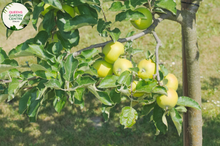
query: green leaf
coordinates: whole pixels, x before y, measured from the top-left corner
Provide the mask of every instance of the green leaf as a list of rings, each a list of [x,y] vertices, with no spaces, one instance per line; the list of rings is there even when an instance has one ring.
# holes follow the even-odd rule
[[[144,14],[143,14],[140,12],[130,10],[126,10],[126,11],[120,13],[116,15],[115,21],[120,21],[121,23],[121,21],[136,20],[140,18],[144,18],[145,17]]]
[[[84,4],[82,5],[77,6],[78,9],[80,13],[80,15],[85,15],[93,17],[94,19],[98,19],[98,15],[96,9],[95,11],[94,7],[90,7],[93,5]],[[100,7],[99,5],[98,7]]]
[[[85,74],[89,74],[93,76],[94,74],[94,76],[98,76],[97,71],[94,67],[90,66],[89,67],[90,69],[89,70],[85,70],[84,74],[85,72]]]
[[[64,75],[64,79],[70,82],[73,81],[73,78],[76,70],[78,66],[78,60],[74,58],[72,54],[70,54],[67,58],[63,65],[64,65],[64,69],[65,71]]]
[[[81,52],[81,56],[82,54],[86,59],[90,59],[99,53],[100,52],[96,49],[95,48],[87,50]]]
[[[37,29],[36,23],[37,24],[40,13],[44,10],[44,6],[43,8],[44,4],[44,2],[42,2],[40,3],[34,7],[33,15],[32,20],[32,24],[35,29],[36,31]]]
[[[149,60],[151,55],[150,51],[146,51],[145,56],[146,59]]]
[[[136,91],[139,92],[151,93],[152,89],[157,86],[157,82],[150,82],[152,81],[147,82],[143,80],[142,80],[140,81],[139,81],[136,87]]]
[[[127,107],[123,107],[122,112],[120,114],[120,118],[119,116],[120,120],[120,124],[125,126],[125,128],[129,128],[133,126],[135,124],[138,117],[138,114],[136,110],[131,107],[125,106]]]
[[[128,32],[126,36],[126,37],[130,37],[134,35],[135,31],[130,31],[132,32]]]
[[[102,106],[102,113],[106,123],[106,120],[107,122],[110,116],[110,113],[111,107],[110,107],[103,105]]]
[[[201,110],[201,108],[199,104],[194,100],[188,97],[184,96],[180,96],[178,99],[177,104],[178,105],[189,107],[194,108],[198,110]]]
[[[100,4],[99,0],[81,0],[82,2],[87,3],[91,5],[96,5],[94,4],[99,5]]]
[[[63,50],[63,47],[60,41],[57,41],[59,42],[49,44],[47,48],[47,50],[51,53],[56,55],[56,56],[60,55],[62,50]]]
[[[75,102],[73,103],[78,104],[83,104],[84,102],[83,101],[83,97],[85,90],[85,88],[77,88],[74,93]]]
[[[39,33],[34,37],[33,42],[39,45],[45,45],[45,44],[47,41],[49,37],[48,33],[45,31],[39,31],[41,32],[37,32]]]
[[[9,73],[12,78],[20,78],[20,72],[16,69],[11,69],[10,68]]]
[[[48,70],[43,66],[38,64],[31,64],[30,67],[33,72],[35,72],[39,70],[46,71]]]
[[[90,92],[94,95],[95,95],[95,97],[99,99],[99,102],[100,100],[103,104],[111,106],[112,104],[112,102],[107,92],[103,91],[100,91],[96,89],[95,85],[90,85],[87,87]]]
[[[110,8],[108,9],[111,11],[121,11],[126,9],[126,6],[124,5],[120,2],[113,2]]]
[[[100,34],[101,33],[107,28],[111,28],[110,27],[111,22],[106,22],[102,19],[99,19],[97,25],[97,30]]]
[[[165,14],[167,13],[161,8],[155,7],[153,10],[153,12]]]
[[[128,0],[130,1],[130,5],[135,8],[137,6],[145,4],[143,3],[148,3],[148,1],[144,0]]]
[[[6,31],[6,35],[7,39],[9,38],[14,31],[15,30],[8,29],[7,27]]]
[[[121,94],[115,91],[115,89],[112,89],[109,94],[109,95],[111,99],[114,103],[120,103],[121,101]]]
[[[19,89],[19,83],[20,85],[19,79],[13,78],[12,77],[12,82],[9,83],[8,89],[8,93],[11,97],[12,95],[12,98],[14,98],[14,94],[17,89],[18,87]],[[8,101],[10,101],[9,99]]]
[[[164,114],[164,110],[161,108],[156,104],[155,105],[153,112],[153,119],[157,128],[163,133],[165,134],[167,129],[167,127],[164,123],[162,119],[162,118]]]
[[[50,88],[59,89],[61,88],[60,82],[56,79],[52,79],[50,80],[44,84],[45,86]]]
[[[163,8],[164,9],[168,10],[174,14],[175,15],[176,15],[177,9],[176,8],[176,4],[175,0],[156,0],[155,3],[155,7]]]
[[[182,126],[183,120],[179,113],[178,112],[175,108],[173,108],[170,110],[170,114],[173,122],[176,128],[179,135],[179,137],[182,131]]]
[[[63,29],[62,30],[66,32],[69,31],[80,28],[80,27],[87,26],[92,26],[96,24],[97,24],[97,19],[96,19],[90,15],[78,15],[73,18],[69,19],[65,19],[65,17],[61,14],[58,13],[58,22],[57,22],[59,29],[62,25],[63,27]]]
[[[37,112],[40,106],[40,103],[41,99],[39,100],[37,100],[37,89],[36,91],[31,93],[31,102],[28,108],[29,108],[28,112],[28,116],[31,117],[35,117],[38,112]]]
[[[0,48],[0,65],[5,59],[9,58],[8,57],[6,53],[2,48],[1,46]]]
[[[154,89],[150,92],[154,93],[167,95],[167,92],[165,87],[161,86],[155,86],[157,87],[153,88]]]
[[[52,10],[50,11],[45,14],[42,24],[43,22],[43,27],[49,34],[55,26],[56,25],[54,13],[54,10]]]
[[[55,90],[55,98],[53,102],[53,104],[55,108],[55,109],[59,114],[60,112],[64,107],[67,99],[68,98],[64,95],[66,95],[64,91],[60,90]]]
[[[41,77],[41,78],[49,80],[57,77],[57,72],[55,71],[36,71],[34,74],[37,76]]]
[[[132,67],[134,68],[129,68],[129,70],[134,72],[138,73],[139,69],[138,67]]]
[[[0,65],[0,73],[4,72],[11,69],[12,69],[17,67],[9,65],[1,64]]]
[[[125,71],[119,76],[118,81],[118,83],[122,85],[123,85],[123,84],[127,86],[127,87],[131,85],[132,77],[132,76],[129,71]]]
[[[36,90],[36,88],[32,88],[32,89],[24,93],[19,102],[19,113],[22,114],[26,111],[28,104],[28,102],[31,98],[31,93],[35,91],[33,90]]]
[[[102,80],[99,85],[98,87],[101,88],[106,88],[117,87],[116,82],[118,78],[118,76],[112,75],[111,76],[107,76],[103,79]]]
[[[21,77],[22,79],[26,79],[34,77],[33,72],[31,71],[25,71],[21,73]]]
[[[8,94],[0,94],[0,103],[5,101],[8,97]]]
[[[117,40],[118,40],[121,33],[121,31],[117,28],[113,29],[115,30],[108,30],[107,28],[107,31],[112,38],[115,43]]]
[[[76,82],[78,83],[78,87],[83,87],[96,83],[96,81],[92,78],[88,76],[84,76],[77,78]]]
[[[49,4],[59,9],[62,9],[62,5],[60,1],[58,0],[44,0],[44,2]]]
[[[153,110],[156,103],[157,102],[152,102],[154,103],[148,104],[143,106],[142,115],[146,115],[145,116],[147,115]]]
[[[29,49],[26,51],[30,52],[40,58],[44,59],[48,58],[47,57],[44,51],[43,50],[43,46],[34,44],[33,45],[29,45]]]
[[[179,106],[175,108],[178,112],[183,112],[181,113],[185,112],[183,113],[187,112],[187,111],[186,107],[182,106]]]
[[[18,62],[17,61],[13,59],[8,59],[8,58],[4,60],[1,64],[9,65],[12,66],[17,67],[18,66]]]
[[[166,76],[167,76],[169,72],[168,72],[167,68],[163,65],[160,65],[160,71],[162,71],[163,75]]]

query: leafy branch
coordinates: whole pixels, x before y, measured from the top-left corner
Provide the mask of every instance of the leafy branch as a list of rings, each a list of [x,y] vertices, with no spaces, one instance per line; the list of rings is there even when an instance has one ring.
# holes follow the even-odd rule
[[[132,41],[141,37],[152,32],[158,25],[159,23],[165,19],[167,19],[174,20],[178,22],[182,20],[182,16],[178,16],[182,14],[179,12],[177,16],[175,16],[170,12],[166,11],[168,12],[165,14],[160,15],[160,17],[154,20],[154,21],[150,27],[143,31],[139,33],[129,37],[125,38],[118,39],[118,41],[122,43],[125,42]],[[74,57],[80,55],[82,51],[83,51],[95,48],[103,47],[108,43],[112,41],[108,41],[101,43],[92,45],[88,47],[82,49],[73,53],[73,55]]]

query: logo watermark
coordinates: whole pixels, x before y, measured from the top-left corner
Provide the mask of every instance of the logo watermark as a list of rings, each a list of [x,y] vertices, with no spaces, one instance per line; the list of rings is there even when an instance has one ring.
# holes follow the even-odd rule
[[[20,30],[26,27],[30,19],[30,14],[28,10],[24,5],[20,3],[16,3],[12,2],[12,3],[7,4],[2,11],[1,17],[2,15],[2,20],[4,24],[8,29],[13,30]]]

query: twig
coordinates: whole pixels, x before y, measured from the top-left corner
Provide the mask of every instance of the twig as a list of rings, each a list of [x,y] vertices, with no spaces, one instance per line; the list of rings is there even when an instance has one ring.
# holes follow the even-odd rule
[[[171,17],[173,18],[173,17],[172,13],[168,12],[166,13],[168,14],[162,14],[159,18],[155,19],[151,26],[145,30],[140,33],[134,35],[126,38],[122,38],[118,40],[119,42],[124,43],[122,42],[132,41],[141,37],[153,31],[159,23],[165,19],[167,19]],[[108,41],[106,42],[105,42],[93,45],[90,46],[82,49],[73,53],[74,58],[75,57],[81,54],[81,52],[87,50],[95,48],[103,47],[104,46],[108,43],[112,41]]]
[[[107,20],[106,16],[102,7],[100,6],[101,9],[105,20],[106,23],[107,21]],[[110,40],[113,41],[113,39],[111,35],[108,36],[112,39]],[[110,31],[110,28],[107,29]]]
[[[158,84],[161,85],[160,81],[159,68],[159,47],[163,46],[162,45],[161,41],[157,35],[155,31],[152,31],[152,33],[157,43],[155,51],[156,63],[156,74],[154,74],[154,78],[157,77]]]
[[[10,80],[0,80],[0,82],[4,83],[8,83],[12,82],[11,78]],[[28,81],[36,79],[36,77],[32,77],[27,79]],[[19,80],[19,82],[22,82],[24,80]]]

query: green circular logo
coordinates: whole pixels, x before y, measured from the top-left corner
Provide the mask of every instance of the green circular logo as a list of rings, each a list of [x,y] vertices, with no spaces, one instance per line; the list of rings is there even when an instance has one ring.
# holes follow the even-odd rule
[[[26,27],[30,19],[30,14],[28,10],[24,5],[20,3],[16,3],[12,2],[12,3],[7,4],[2,11],[1,17],[2,15],[2,20],[4,24],[8,29],[13,30],[20,30]]]

